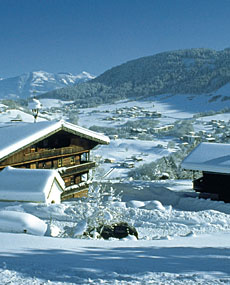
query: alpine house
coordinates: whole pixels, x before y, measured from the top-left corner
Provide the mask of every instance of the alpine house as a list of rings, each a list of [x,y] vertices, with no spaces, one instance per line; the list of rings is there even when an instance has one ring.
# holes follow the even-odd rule
[[[216,143],[200,143],[183,161],[181,165],[183,169],[202,172],[202,177],[193,181],[193,187],[195,191],[202,193],[216,194],[212,196],[217,197],[217,198],[226,202],[230,202],[230,144]]]
[[[109,144],[109,138],[103,135],[61,120],[57,122],[53,121],[48,121],[35,123],[23,123],[4,125],[0,127],[0,171],[9,166],[16,168],[41,169],[57,169],[65,183],[65,188],[62,194],[62,200],[78,197],[86,196],[88,191],[88,187],[89,171],[95,166],[95,162],[90,160],[90,151],[99,144]]]

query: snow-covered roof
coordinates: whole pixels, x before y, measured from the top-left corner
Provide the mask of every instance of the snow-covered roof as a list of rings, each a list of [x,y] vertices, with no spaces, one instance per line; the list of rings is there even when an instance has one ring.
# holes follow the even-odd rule
[[[103,135],[81,127],[62,120],[60,121],[46,121],[34,123],[20,123],[0,126],[0,161],[4,159],[11,154],[19,150],[37,142],[61,130],[72,133],[75,135],[94,141],[100,144],[109,144],[110,140],[108,137]]]
[[[214,143],[200,143],[183,161],[181,165],[184,169],[204,171],[210,172],[221,173],[230,173],[230,144]]]
[[[61,190],[65,188],[65,184],[63,180],[56,170],[30,169],[14,168],[9,166],[3,169],[0,173],[0,200],[19,201],[45,202],[49,196],[52,185],[56,178]]]

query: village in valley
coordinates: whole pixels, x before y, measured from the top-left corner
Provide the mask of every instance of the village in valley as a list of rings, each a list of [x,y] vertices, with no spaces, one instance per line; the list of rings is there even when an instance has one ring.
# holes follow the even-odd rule
[[[230,118],[227,111],[223,106],[223,110],[196,112],[177,112],[172,109],[166,104],[163,96],[163,101],[160,97],[157,102],[141,101],[131,101],[119,102],[114,105],[108,105],[85,109],[83,108],[76,108],[72,102],[67,102],[59,100],[45,99],[41,100],[41,108],[39,108],[39,116],[36,121],[65,120],[109,137],[111,141],[109,145],[93,151],[92,154],[99,165],[99,176],[111,172],[105,179],[122,179],[128,176],[129,171],[125,168],[137,168],[145,164],[156,161],[163,157],[167,157],[173,154],[176,158],[176,153],[180,154],[182,148],[186,156],[190,150],[201,142],[222,143],[230,143],[230,130],[229,132]],[[31,102],[27,106],[14,108],[14,107],[1,104],[0,109],[0,119],[3,124],[20,124],[20,122],[33,122],[33,115],[31,112]],[[181,163],[184,157],[180,157],[177,163],[177,167]],[[167,169],[162,169],[163,174],[167,173]],[[97,169],[94,172],[97,178]]]
[[[109,181],[141,180],[192,179],[193,175],[191,171],[186,171],[181,168],[181,162],[200,142],[219,143],[230,143],[229,125],[230,121],[228,110],[224,107],[215,111],[198,109],[189,111],[173,109],[167,101],[167,96],[158,96],[155,101],[150,98],[140,101],[122,101],[112,105],[102,105],[91,108],[76,108],[73,102],[49,99],[40,99],[39,104],[39,114],[36,120],[36,125],[47,123],[51,120],[64,120],[87,129],[96,136],[105,137],[106,146],[101,146],[91,151],[90,156],[95,162],[88,168],[87,172],[81,171],[88,180]],[[0,116],[2,131],[4,126],[12,124],[16,127],[34,121],[32,109],[34,104],[32,99],[27,106],[14,106],[2,103],[0,107]],[[75,177],[70,177],[68,187],[79,189],[78,184],[82,185],[87,182],[79,180]],[[69,162],[72,167],[79,158],[71,156],[67,152],[65,157],[69,157],[74,162]],[[36,168],[44,168],[38,160],[32,165]],[[64,163],[56,163],[63,175]],[[203,95],[200,100],[210,100],[210,97]],[[191,97],[183,106],[191,104]],[[75,187],[71,186],[74,181],[78,181]],[[28,164],[22,167],[34,168]],[[54,162],[47,168],[53,168]],[[85,148],[86,154],[90,150]],[[209,109],[213,108],[211,103]]]

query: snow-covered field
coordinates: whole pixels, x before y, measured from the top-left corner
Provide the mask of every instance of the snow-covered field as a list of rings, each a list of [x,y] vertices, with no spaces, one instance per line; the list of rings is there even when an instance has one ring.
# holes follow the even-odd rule
[[[63,101],[56,99],[42,99],[38,100],[40,101],[43,107],[43,108],[47,109],[55,107],[62,107],[66,104],[74,102],[72,101]]]
[[[116,140],[111,140],[110,144],[106,146],[97,148],[99,149],[93,151],[94,156],[98,158],[108,159],[114,162],[110,163],[105,163],[102,165],[99,164],[97,171],[99,175],[106,175],[107,179],[116,179],[127,178],[127,174],[130,170],[129,165],[133,163],[135,167],[142,165],[145,163],[149,163],[158,159],[164,156],[167,156],[175,150],[175,148],[167,148],[169,140],[159,140],[147,141],[124,139],[118,139]],[[140,159],[140,161],[135,161],[135,159]],[[108,173],[108,175],[105,174]]]
[[[0,234],[1,240],[4,250],[1,254],[2,269],[0,269],[1,284],[114,284],[229,284],[229,259],[230,249],[228,245],[230,234],[204,235],[202,240],[191,237],[183,238],[179,238],[175,240],[147,241],[117,241],[109,242],[93,240],[73,240],[46,238],[22,235],[14,235]],[[13,246],[16,242],[18,246]]]
[[[34,122],[34,118],[32,114],[29,114],[17,109],[10,109],[12,110],[8,110],[5,112],[0,113],[0,122],[2,123],[6,123],[15,120],[19,119],[23,121],[24,122]],[[37,121],[44,121],[45,119],[38,117]]]
[[[191,181],[147,182],[140,182],[113,184],[114,189],[123,190],[122,201],[111,203],[109,208],[105,207],[105,211],[109,210],[137,228],[139,235],[139,241],[131,237],[120,240],[106,240],[73,238],[73,233],[82,222],[82,208],[91,216],[93,205],[78,201],[66,202],[59,205],[50,205],[26,203],[0,203],[0,210],[12,212],[29,213],[36,216],[53,228],[56,237],[31,235],[27,234],[0,233],[1,244],[0,259],[0,276],[1,284],[171,284],[230,284],[230,274],[229,261],[230,247],[229,243],[230,233],[230,206],[221,202],[197,199],[191,190]]]
[[[109,199],[100,204],[98,200],[92,201],[70,201],[57,205],[0,202],[0,284],[191,284],[230,284],[230,205],[223,202],[199,199],[194,191],[190,180],[146,181],[133,181],[127,178],[128,169],[124,164],[136,158],[142,158],[135,161],[135,166],[154,161],[177,150],[177,142],[173,148],[168,147],[169,138],[160,137],[153,140],[118,139],[112,140],[110,145],[100,147],[91,154],[100,161],[108,159],[114,162],[99,164],[97,174],[105,177],[94,182],[94,186],[99,184],[103,192],[109,193],[112,188],[115,193],[121,195],[121,200]],[[210,110],[220,110],[229,106],[229,101],[209,100],[218,93],[210,95],[190,96],[179,95],[175,96],[163,95],[158,97],[153,101],[149,98],[142,101],[129,101],[80,110],[79,125],[87,127],[94,125],[108,127],[120,126],[129,120],[137,120],[138,118],[124,118],[112,121],[108,119],[113,111],[125,107],[129,108],[137,106],[149,112],[160,111],[159,125],[171,124],[180,119],[190,119],[197,113]],[[131,236],[123,240],[87,238],[81,235],[89,220],[92,221],[96,215],[101,215],[106,222],[122,220],[136,227],[139,235],[138,240]],[[212,120],[222,120],[229,121],[230,117],[228,113],[197,118],[194,124],[194,130],[212,130],[206,123]],[[12,110],[5,110],[1,110],[0,123],[8,122],[19,114]],[[58,100],[53,102],[49,100],[42,102],[47,109],[64,105]],[[28,117],[20,113],[24,121],[33,121],[33,116]],[[228,85],[221,92],[226,96],[230,94]],[[60,112],[49,116],[51,118],[64,117]],[[43,233],[47,226],[46,236],[35,233]],[[7,222],[8,229],[3,225]]]
[[[156,118],[163,124],[169,124],[175,122],[176,119],[185,119],[192,118],[194,114],[207,111],[214,111],[221,110],[227,107],[230,107],[230,100],[225,101],[220,98],[212,101],[213,97],[218,96],[215,94],[222,94],[226,96],[230,96],[230,86],[228,83],[227,85],[213,94],[191,95],[170,95],[168,94],[151,97],[137,101],[121,101],[116,104],[98,106],[98,107],[84,109],[80,109],[79,124],[86,127],[91,127],[92,125],[103,126],[118,126],[124,124],[128,119],[124,119],[120,121],[109,122],[105,120],[108,116],[109,118],[111,112],[121,108],[130,108],[136,106],[140,107],[147,111],[156,111],[161,113],[164,115],[160,118]],[[226,117],[226,114],[222,114],[220,115],[216,115],[211,118],[205,119],[208,121],[212,119],[222,119],[222,116]],[[228,117],[229,119],[229,112]]]

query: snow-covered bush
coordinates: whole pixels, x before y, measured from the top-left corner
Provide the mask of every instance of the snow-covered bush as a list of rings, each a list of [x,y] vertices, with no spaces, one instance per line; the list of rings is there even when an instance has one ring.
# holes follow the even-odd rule
[[[119,195],[116,195],[114,190],[111,186],[108,191],[102,187],[100,183],[95,183],[90,186],[87,198],[83,198],[83,200],[77,202],[76,206],[77,210],[76,215],[81,218],[76,225],[72,228],[66,228],[66,235],[74,237],[83,238],[88,233],[90,228],[90,232],[94,231],[94,238],[97,238],[98,236],[96,229],[105,225],[109,225],[121,222],[125,222],[123,215],[117,209],[114,205],[115,203],[120,201],[121,199]]]
[[[194,131],[194,127],[193,126],[194,120],[178,120],[178,121],[174,123],[174,127],[168,133],[168,134],[173,136],[174,137],[181,137]]]
[[[111,186],[108,191],[105,191],[105,189],[101,187],[101,183],[96,185],[92,185],[92,187],[90,187],[88,195],[87,200],[88,205],[90,205],[90,211],[86,212],[87,226],[95,228],[102,224],[107,224],[116,222],[121,221],[121,217],[117,211],[116,212],[113,206],[113,202],[117,201],[121,201],[120,196],[116,195],[114,190]]]

